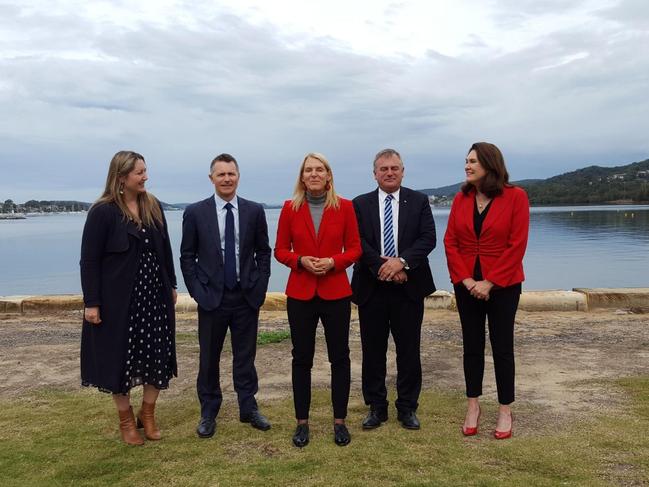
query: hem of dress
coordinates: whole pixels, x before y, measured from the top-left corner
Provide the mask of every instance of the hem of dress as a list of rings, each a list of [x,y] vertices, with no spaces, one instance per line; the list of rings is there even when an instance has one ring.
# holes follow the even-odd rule
[[[116,392],[109,389],[86,381],[81,381],[81,387],[96,388],[101,392],[107,394],[129,395],[131,390],[136,387],[147,385],[151,385],[159,390],[165,390],[169,388],[169,384],[161,386],[154,384],[142,383],[136,384],[130,387],[125,391]]]

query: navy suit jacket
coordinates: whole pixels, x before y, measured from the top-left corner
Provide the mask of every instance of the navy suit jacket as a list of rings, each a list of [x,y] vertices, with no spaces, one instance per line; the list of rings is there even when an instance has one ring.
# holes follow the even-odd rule
[[[208,311],[214,310],[220,306],[224,289],[224,266],[214,196],[188,206],[184,212],[180,262],[183,276],[188,291],[200,307]],[[271,249],[269,245],[267,224],[264,210],[261,204],[238,197],[239,233],[239,280],[244,297],[251,307],[258,308],[264,303],[270,273]]]
[[[425,194],[401,186],[399,200],[398,241],[399,256],[405,259],[410,269],[406,271],[409,279],[403,285],[407,295],[412,299],[419,300],[435,291],[435,287],[427,255],[436,247],[436,235],[434,221],[428,198]],[[363,253],[359,262],[355,264],[352,279],[353,301],[362,306],[371,296],[376,286],[378,271],[384,261],[381,257],[381,235],[378,194],[378,189],[356,197],[353,202],[358,222]]]

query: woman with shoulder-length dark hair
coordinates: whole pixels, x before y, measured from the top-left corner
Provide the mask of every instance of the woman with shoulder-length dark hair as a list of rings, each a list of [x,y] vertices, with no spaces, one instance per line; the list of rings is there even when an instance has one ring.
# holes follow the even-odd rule
[[[166,221],[159,201],[146,190],[147,170],[144,159],[139,153],[121,150],[111,160],[104,192],[89,210],[83,233],[80,266],[84,305],[84,315],[81,343],[81,385],[97,387],[102,392],[111,393],[118,411],[121,437],[126,444],[140,445],[144,442],[136,427],[136,422],[130,403],[130,389],[143,384],[143,402],[137,416],[137,427],[144,428],[145,438],[158,441],[161,436],[154,417],[155,404],[160,390],[168,388],[170,378],[177,375],[175,347],[175,324],[176,280]]]
[[[481,394],[484,369],[485,319],[488,319],[489,335],[492,348],[499,405],[499,413],[494,435],[496,439],[510,438],[512,433],[512,415],[510,405],[514,400],[514,323],[524,277],[522,261],[526,250],[529,226],[529,202],[524,190],[509,183],[509,177],[501,151],[495,145],[479,141],[471,146],[465,161],[466,181],[454,199],[444,240],[448,267],[454,288],[463,336],[463,360],[468,404],[462,431],[465,436],[477,435],[480,410],[478,399]]]
[[[352,439],[345,425],[350,386],[349,330],[352,292],[346,272],[347,268],[359,259],[362,251],[356,217],[351,201],[339,197],[334,190],[333,174],[327,159],[321,154],[311,153],[306,155],[301,164],[292,200],[286,201],[280,214],[275,251],[276,259],[291,269],[286,288],[288,317],[292,342],[292,379],[297,426],[293,439],[294,446],[305,447],[309,441],[308,423],[311,395],[311,373],[315,348],[316,328],[319,320],[323,323],[331,371],[331,384],[334,421],[334,440],[337,445],[345,447]]]

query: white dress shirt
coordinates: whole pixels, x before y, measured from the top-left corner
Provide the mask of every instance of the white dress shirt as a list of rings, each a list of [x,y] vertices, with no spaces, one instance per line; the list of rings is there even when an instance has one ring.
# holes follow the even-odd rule
[[[222,257],[225,258],[225,230],[227,210],[225,206],[228,202],[221,198],[215,193],[214,197],[216,205],[216,213],[219,232]],[[240,273],[239,266],[239,223],[238,198],[236,195],[229,203],[233,206],[232,210],[234,218],[235,249],[237,280],[239,280]]]
[[[399,256],[398,243],[398,228],[399,206],[399,199],[400,189],[399,189],[392,193],[393,198],[391,202],[393,225],[393,232],[395,248],[395,255]],[[384,229],[384,215],[385,201],[388,195],[388,194],[379,187],[378,189],[379,209],[381,240],[381,255],[385,255],[384,242],[384,237],[383,233]]]

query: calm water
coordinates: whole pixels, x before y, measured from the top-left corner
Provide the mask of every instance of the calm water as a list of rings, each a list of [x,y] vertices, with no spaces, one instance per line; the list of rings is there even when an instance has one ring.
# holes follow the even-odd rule
[[[570,289],[574,287],[649,287],[649,206],[592,206],[588,207],[548,207],[532,209],[529,244],[524,263],[527,278],[524,287],[528,289]],[[79,266],[80,239],[86,214],[63,214],[31,217],[25,220],[7,221],[0,220],[0,295],[80,293]],[[447,223],[449,209],[433,209],[438,236],[438,247],[431,253],[430,260],[437,288],[449,290],[450,286],[443,249],[442,239]],[[182,212],[167,212],[180,291],[185,291],[178,262],[181,231]],[[269,291],[283,291],[289,270],[273,259]],[[279,213],[280,209],[267,211],[270,239],[273,247]]]

